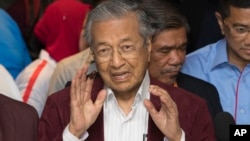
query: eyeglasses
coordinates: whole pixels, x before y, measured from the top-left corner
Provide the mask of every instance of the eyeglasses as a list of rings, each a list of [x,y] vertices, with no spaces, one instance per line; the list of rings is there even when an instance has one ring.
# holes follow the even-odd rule
[[[135,44],[126,44],[122,45],[117,48],[114,49],[114,48],[108,45],[101,45],[94,49],[94,55],[95,55],[97,60],[95,61],[101,62],[101,63],[110,61],[113,56],[114,53],[116,53],[120,55],[123,59],[131,59],[136,58],[140,55],[141,51],[145,46],[145,41],[142,46],[139,46],[137,41]]]
[[[238,37],[246,37],[250,31],[250,27],[243,25],[235,25],[231,26],[233,25],[230,26],[225,20],[223,21],[225,26],[227,29],[233,36]]]

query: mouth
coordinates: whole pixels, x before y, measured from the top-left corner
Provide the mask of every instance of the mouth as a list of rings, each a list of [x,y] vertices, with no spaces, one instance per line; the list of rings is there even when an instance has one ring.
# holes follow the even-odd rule
[[[246,49],[243,50],[248,54],[250,54],[250,48],[248,48]]]
[[[127,80],[130,76],[130,72],[114,72],[116,73],[111,73],[111,76],[114,81],[121,82]]]
[[[164,70],[163,69],[162,74],[178,74],[180,70],[178,69],[172,70],[168,69],[170,70]]]

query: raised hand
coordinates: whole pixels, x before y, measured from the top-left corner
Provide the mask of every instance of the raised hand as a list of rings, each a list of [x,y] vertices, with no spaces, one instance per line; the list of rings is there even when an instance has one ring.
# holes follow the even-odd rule
[[[106,91],[102,89],[99,93],[95,102],[92,101],[91,97],[91,93],[93,85],[93,78],[89,77],[89,78],[86,77],[86,73],[88,69],[88,65],[84,65],[82,69],[78,71],[75,77],[73,78],[71,86],[70,95],[70,111],[71,109],[70,117],[69,130],[74,136],[78,137],[82,136],[84,132],[86,132],[89,127],[94,123],[101,110],[106,97]]]
[[[149,92],[154,95],[159,96],[161,103],[161,108],[158,112],[155,108],[155,107],[150,100],[146,99],[144,100],[144,104],[152,118],[157,127],[158,127],[165,136],[166,137],[167,137],[169,141],[180,141],[182,133],[179,123],[177,106],[176,105],[175,103],[169,95],[167,91],[159,87],[160,86],[151,85],[149,89]]]

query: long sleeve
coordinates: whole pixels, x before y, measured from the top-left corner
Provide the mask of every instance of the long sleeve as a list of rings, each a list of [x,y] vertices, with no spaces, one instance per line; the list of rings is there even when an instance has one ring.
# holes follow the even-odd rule
[[[68,116],[65,118],[63,111],[58,110],[60,105],[55,104],[53,98],[49,97],[46,103],[46,105],[43,112],[39,122],[38,139],[38,141],[62,141],[62,137],[64,128],[65,128],[69,121],[68,120]],[[65,108],[69,107],[69,105],[65,105]],[[64,108],[63,105],[60,109]],[[68,111],[66,108],[65,111]],[[66,113],[65,114],[66,116]],[[69,113],[68,114],[69,116]]]
[[[83,136],[79,139],[77,138],[72,134],[71,133],[69,130],[69,126],[68,126],[64,129],[63,136],[63,141],[83,141],[87,139],[88,135],[88,133],[87,132],[83,134]]]

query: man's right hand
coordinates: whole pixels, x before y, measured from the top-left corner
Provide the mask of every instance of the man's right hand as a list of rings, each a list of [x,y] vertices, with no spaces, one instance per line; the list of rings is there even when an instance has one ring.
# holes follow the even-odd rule
[[[86,74],[88,69],[88,65],[84,65],[82,69],[79,70],[74,78],[73,78],[71,86],[70,95],[70,112],[71,110],[70,116],[69,131],[75,136],[79,138],[80,137],[85,133],[90,126],[94,123],[102,108],[104,102],[106,98],[106,92],[105,90],[101,90],[98,94],[97,98],[95,102],[92,101],[91,97],[91,93],[93,85],[94,80],[93,77],[86,78]]]

